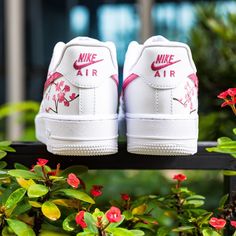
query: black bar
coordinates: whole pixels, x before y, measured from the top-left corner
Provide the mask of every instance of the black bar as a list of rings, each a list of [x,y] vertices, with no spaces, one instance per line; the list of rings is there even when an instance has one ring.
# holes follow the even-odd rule
[[[126,151],[126,144],[119,144],[119,151],[117,154],[104,156],[57,156],[46,151],[46,146],[38,142],[26,142],[24,143],[13,143],[13,147],[16,149],[16,153],[9,153],[4,160],[8,163],[8,168],[12,168],[14,163],[18,162],[30,167],[37,162],[37,158],[44,158],[49,160],[49,164],[51,167],[56,166],[57,163],[60,163],[62,168],[65,168],[72,165],[84,165],[91,169],[160,169],[179,169],[202,170],[236,170],[236,160],[228,155],[219,153],[207,152],[205,147],[210,147],[216,144],[213,142],[200,142],[198,146],[198,153],[192,156],[151,156],[131,154]]]

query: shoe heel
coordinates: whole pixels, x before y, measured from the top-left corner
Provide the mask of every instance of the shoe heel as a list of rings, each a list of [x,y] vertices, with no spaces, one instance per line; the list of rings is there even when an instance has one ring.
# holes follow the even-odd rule
[[[170,156],[183,155],[191,155],[197,152],[198,123],[198,117],[187,116],[169,115],[142,115],[144,116],[127,115],[126,119],[127,123],[127,148],[128,152],[132,153],[148,155],[166,155]]]
[[[35,120],[36,126],[36,135],[37,139],[46,144],[48,151],[54,154],[61,155],[86,156],[103,155],[107,155],[116,153],[118,151],[117,138],[118,129],[117,124],[117,117],[112,115],[111,117],[101,118],[103,117],[81,116],[67,116],[61,115],[59,118],[58,115],[55,117],[51,115],[45,116],[38,115]]]

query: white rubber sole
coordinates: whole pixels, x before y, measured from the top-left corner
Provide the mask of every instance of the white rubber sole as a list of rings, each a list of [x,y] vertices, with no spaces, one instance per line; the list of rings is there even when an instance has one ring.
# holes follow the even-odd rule
[[[166,155],[170,156],[185,155],[191,155],[197,153],[198,126],[198,116],[172,115],[142,115],[126,114],[127,134],[127,148],[128,152],[137,154],[150,155]]]
[[[118,150],[118,145],[117,141],[118,135],[118,127],[117,115],[103,116],[80,116],[64,115],[42,114],[38,114],[35,119],[36,133],[36,138],[47,146],[47,150],[53,154],[62,155],[85,156],[104,155],[115,154]]]

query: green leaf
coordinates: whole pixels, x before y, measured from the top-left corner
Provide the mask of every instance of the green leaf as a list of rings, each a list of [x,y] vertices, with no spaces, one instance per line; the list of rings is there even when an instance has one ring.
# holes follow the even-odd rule
[[[10,209],[15,207],[17,203],[19,203],[21,201],[24,196],[26,192],[27,191],[23,188],[20,188],[16,190],[10,194],[10,195],[6,201],[5,205],[6,209]]]
[[[14,168],[16,169],[29,170],[29,168],[19,163],[14,163]]]
[[[224,208],[225,205],[229,197],[229,194],[225,194],[220,200],[219,205],[220,208]]]
[[[207,212],[203,214],[197,218],[197,221],[198,225],[202,226],[204,224],[208,224],[209,220],[209,218],[214,214],[211,212]]]
[[[7,146],[0,146],[0,150],[8,152],[16,152],[14,148]]]
[[[39,236],[69,236],[69,234],[62,233],[50,231],[48,230],[41,230],[39,234]]]
[[[135,215],[143,215],[147,208],[147,205],[146,204],[142,204],[142,205],[136,207],[132,209],[132,214]]]
[[[4,161],[0,161],[0,169],[4,169],[7,165],[7,162]]]
[[[236,236],[236,230],[233,235],[234,236]]]
[[[235,176],[236,175],[236,171],[234,171],[224,170],[223,173],[224,175],[229,176]]]
[[[97,234],[98,232],[98,230],[96,226],[96,221],[94,217],[93,217],[91,213],[87,212],[85,212],[84,217],[84,219],[87,225],[88,230],[93,233]]]
[[[145,235],[143,231],[139,230],[130,230],[130,233],[131,231],[133,235],[136,236],[141,236]]]
[[[65,195],[79,200],[93,204],[95,204],[95,201],[87,194],[78,190],[70,189],[63,189],[59,190],[59,192],[63,192]]]
[[[12,231],[10,227],[9,226],[5,226],[2,231],[2,236],[15,236],[15,233],[9,231]]]
[[[202,232],[203,236],[219,236],[221,235],[214,230],[210,228],[205,228],[207,229],[203,229]]]
[[[194,226],[183,226],[176,228],[171,231],[176,232],[181,232],[192,231],[190,230],[194,229],[196,228]]]
[[[37,175],[42,178],[46,178],[44,176],[43,169],[42,171],[42,166],[36,165],[35,165],[33,169],[36,175]],[[47,173],[51,171],[51,168],[49,166],[45,165],[43,168],[44,168],[45,173]]]
[[[45,201],[47,202],[44,202],[41,209],[43,214],[48,218],[53,221],[55,221],[60,218],[61,214],[60,210],[59,209],[54,203],[50,201]]]
[[[232,130],[235,135],[236,135],[236,128],[235,128]]]
[[[168,236],[171,230],[169,227],[165,226],[161,226],[158,230],[156,236]]]
[[[31,185],[30,185],[27,191],[28,196],[31,198],[35,198],[43,196],[47,194],[49,190],[46,186],[39,184],[33,184]]]
[[[221,137],[217,139],[217,141],[219,145],[224,144],[230,141],[232,141],[232,139],[227,137]]]
[[[76,225],[75,218],[77,213],[72,213],[74,214],[71,214],[65,218],[65,220],[63,222],[63,229],[67,231],[72,231],[76,229]]]
[[[193,205],[195,207],[199,207],[203,205],[204,205],[205,201],[204,201],[205,199],[206,198],[200,195],[193,195],[188,197],[187,196],[185,203],[184,201],[184,205]]]
[[[14,210],[11,215],[12,216],[16,216],[16,217],[27,212],[31,209],[31,205],[27,202],[23,201],[16,205],[15,209],[14,207]]]
[[[21,221],[12,219],[6,219],[8,224],[12,230],[13,230],[16,235],[21,236],[36,236],[32,228],[31,229],[28,225]]]
[[[10,170],[9,169],[8,174],[14,177],[19,177],[17,178],[21,177],[27,179],[42,179],[34,173],[29,171],[23,170]]]
[[[137,216],[138,218],[145,222],[153,224],[156,224],[157,220],[153,217],[145,215],[141,215],[143,216]]]
[[[120,225],[121,225],[125,218],[126,217],[122,215],[122,217],[121,221],[114,223],[108,224],[110,225],[106,228],[109,229],[110,229],[118,227]]]
[[[11,145],[13,143],[10,141],[1,141],[0,143],[0,147],[6,147]]]
[[[67,177],[69,175],[67,174],[73,173],[77,175],[82,175],[80,174],[86,173],[88,172],[88,168],[86,166],[78,165],[74,165],[72,166],[71,166],[67,168],[63,171],[60,173],[60,177],[61,176]]]
[[[134,236],[134,234],[130,231],[126,229],[122,228],[113,228],[109,230],[112,234],[114,236]]]
[[[1,159],[7,155],[8,154],[4,151],[0,150],[0,159]]]
[[[76,235],[77,236],[96,236],[97,234],[89,232],[81,232]]]
[[[130,212],[132,211],[127,210],[125,211],[122,212],[122,213],[125,217],[126,220],[131,220],[133,217],[132,213]]]
[[[153,232],[156,230],[153,229],[153,225],[151,224],[147,224],[140,222],[139,222],[135,224],[134,228],[137,229],[148,229],[148,230]]]
[[[37,208],[41,208],[42,207],[42,203],[40,203],[36,201],[29,201],[29,204],[33,207]]]
[[[55,199],[51,201],[57,205],[62,206],[64,206],[70,208],[74,208],[79,209],[80,205],[80,201],[75,199]]]

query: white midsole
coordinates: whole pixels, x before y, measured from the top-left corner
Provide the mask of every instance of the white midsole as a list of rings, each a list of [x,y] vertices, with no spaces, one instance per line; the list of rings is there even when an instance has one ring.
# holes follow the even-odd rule
[[[198,136],[198,116],[183,116],[169,115],[165,116],[161,115],[134,115],[126,114],[127,130],[127,136],[135,138],[155,139],[159,139],[161,140],[165,139],[170,140],[170,139],[179,140],[187,140],[196,139]]]
[[[96,144],[91,142],[111,140],[117,139],[118,134],[117,115],[110,115],[104,116],[96,115],[92,116],[90,115],[86,116],[64,115],[40,114],[35,117],[36,135],[39,140],[47,144],[50,142],[50,145],[56,145],[67,142],[81,142],[78,144],[90,142],[92,146]]]
[[[126,114],[127,130],[127,137],[128,151],[135,153],[145,154],[160,155],[171,155],[192,154],[196,153],[197,148],[198,128],[198,116],[184,115],[167,115],[145,114]]]

